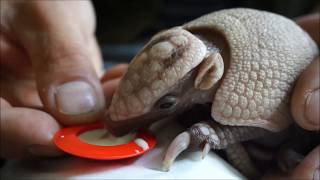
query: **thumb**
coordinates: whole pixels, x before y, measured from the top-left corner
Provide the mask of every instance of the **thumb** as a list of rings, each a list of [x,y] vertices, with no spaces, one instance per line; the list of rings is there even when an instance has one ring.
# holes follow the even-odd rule
[[[298,80],[294,89],[291,101],[291,108],[292,114],[297,124],[298,124],[303,128],[309,130],[316,131],[320,131],[320,88],[320,59],[318,58],[312,62],[305,70],[300,76]]]
[[[99,58],[94,33],[94,17],[92,8],[87,1],[70,2],[50,1],[36,1],[28,4],[19,4],[19,11],[15,14],[16,22],[13,27],[14,35],[18,37],[18,40],[29,54],[36,77],[38,92],[46,110],[62,123],[67,125],[84,123],[94,121],[102,115],[105,105],[103,92],[97,75],[92,63],[95,58]]]

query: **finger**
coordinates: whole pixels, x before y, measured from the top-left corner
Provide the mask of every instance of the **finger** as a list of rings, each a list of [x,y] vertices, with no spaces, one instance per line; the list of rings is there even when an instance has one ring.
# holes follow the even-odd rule
[[[3,109],[12,107],[11,104],[1,97],[0,98],[0,107],[2,111]]]
[[[5,70],[1,70],[0,75],[1,75],[0,80],[0,84],[1,88],[0,95],[2,97],[12,104],[14,106],[24,107],[28,107],[40,109],[43,107],[38,93],[37,90],[35,82],[31,79],[25,78],[26,79],[21,79],[16,77],[11,74],[13,73],[8,72]]]
[[[308,32],[311,37],[315,40],[317,44],[320,44],[320,28],[319,24],[320,20],[320,14],[318,13],[314,13],[316,14],[312,14],[298,18],[296,21],[304,30]]]
[[[88,47],[89,47],[88,51],[92,58],[93,66],[99,78],[100,77],[103,75],[104,68],[103,67],[102,55],[100,51],[100,47],[99,46],[96,38],[94,37],[91,43]]]
[[[115,79],[111,79],[113,80],[106,81],[102,84],[104,93],[105,94],[106,106],[107,107],[109,107],[110,103],[111,103],[112,97],[121,80],[121,78],[117,78]]]
[[[53,143],[52,139],[55,133],[58,131],[59,127],[58,123],[49,115],[46,113],[41,111],[25,108],[1,108],[1,127],[0,125],[1,133],[1,157],[8,158],[15,158],[24,156],[28,153],[32,153],[33,155],[48,156],[56,156],[62,153],[58,150],[57,150]]]
[[[128,64],[119,64],[113,67],[105,73],[101,79],[101,82],[103,82],[113,79],[121,77],[126,73],[128,66]]]
[[[319,179],[320,169],[320,145],[318,145],[314,150],[310,152],[307,156],[295,169],[293,173],[293,178],[296,179],[315,179],[313,180]]]
[[[106,102],[106,107],[109,107],[110,103],[111,103],[112,97],[121,80],[123,75],[126,73],[128,66],[128,64],[119,64],[113,67],[105,73],[101,79],[102,84]]]
[[[297,82],[293,92],[291,103],[291,108],[292,114],[297,124],[304,128],[308,130],[320,130],[320,119],[319,112],[320,107],[319,103],[320,99],[320,75],[319,77],[320,71],[320,58],[314,60],[301,75]]]
[[[32,70],[31,63],[26,53],[22,48],[17,46],[12,40],[8,39],[8,35],[7,37],[1,30],[0,35],[0,56],[1,60],[0,62],[1,68],[5,69],[9,71],[17,76],[22,77],[26,77],[26,75],[33,75]]]
[[[18,10],[16,15],[11,18],[16,18],[11,29],[28,53],[35,71],[38,91],[45,108],[52,115],[63,124],[77,124],[95,121],[100,118],[104,110],[104,98],[102,89],[96,72],[92,63],[92,58],[101,56],[91,54],[91,52],[100,52],[91,50],[90,46],[96,45],[94,34],[94,23],[93,13],[91,5],[88,1],[33,1],[27,4],[19,3],[16,5]],[[79,13],[70,12],[69,6],[75,8]],[[63,20],[58,19],[63,17]]]

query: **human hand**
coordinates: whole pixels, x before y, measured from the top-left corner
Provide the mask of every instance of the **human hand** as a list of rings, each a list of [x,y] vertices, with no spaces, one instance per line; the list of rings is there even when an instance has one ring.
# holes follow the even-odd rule
[[[291,110],[293,117],[295,121],[299,126],[308,131],[320,131],[320,104],[320,59],[318,56],[304,71],[300,76],[296,84],[292,95],[291,102]],[[311,151],[297,167],[293,170],[292,174],[275,174],[265,177],[267,179],[282,179],[286,178],[295,179],[319,179],[320,169],[320,145],[319,145]],[[318,24],[320,20],[320,14],[313,14],[297,19],[297,23],[308,32],[313,39],[320,45],[320,38],[319,31],[320,33],[320,28]]]
[[[295,121],[299,126],[308,131],[315,131],[319,132],[320,128],[319,108],[320,98],[319,94],[320,70],[320,59],[318,58],[313,61],[301,75],[296,85],[292,96],[291,103],[291,110]],[[268,174],[262,179],[311,179],[318,180],[320,172],[320,144],[314,148],[290,174],[278,173],[274,174]]]
[[[92,5],[89,1],[1,1],[1,28],[0,45],[1,62],[0,66],[1,104],[1,158],[19,157],[28,151],[36,155],[56,155],[60,153],[52,143],[52,137],[61,125],[71,125],[92,122],[101,118],[105,110],[105,100],[102,87],[98,76],[101,72],[101,57],[94,34],[95,28],[95,17]]]
[[[320,59],[319,57],[313,61],[301,75],[298,81],[294,90],[291,103],[292,103],[291,110],[296,123],[303,128],[310,131],[320,131]],[[319,179],[320,169],[320,145],[319,145],[309,153],[301,163],[297,166],[293,172],[292,176],[293,178],[308,179]],[[312,38],[316,41],[319,46],[320,42],[320,29],[319,25],[320,19],[320,13],[307,16],[298,19],[297,23],[309,33]]]
[[[301,75],[295,87],[293,94],[291,103],[292,105],[291,110],[296,123],[306,130],[315,131],[320,131],[320,117],[319,113],[320,93],[320,61],[319,56],[311,63]],[[320,17],[319,13],[311,15],[305,16],[297,19],[297,23],[304,29],[306,30],[319,46],[320,44],[320,29],[319,25]]]
[[[311,131],[320,131],[320,115],[319,117],[320,107],[320,61],[319,57],[313,61],[301,75],[298,81],[294,90],[291,102],[291,106],[292,114],[297,124],[306,130]],[[320,145],[319,145],[309,153],[304,159],[294,170],[291,177],[297,179],[319,179],[320,169]]]

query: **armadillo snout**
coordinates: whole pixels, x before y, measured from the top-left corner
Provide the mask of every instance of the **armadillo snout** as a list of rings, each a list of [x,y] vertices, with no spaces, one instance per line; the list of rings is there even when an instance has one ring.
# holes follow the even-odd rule
[[[126,119],[124,119],[120,121],[116,121],[112,120],[112,119],[108,113],[105,117],[105,127],[109,132],[115,136],[122,136],[129,133],[137,130],[140,128],[146,127],[151,124],[157,120],[159,119],[151,117],[144,115],[132,118]]]
[[[105,120],[105,127],[108,131],[109,132],[113,135],[118,137],[127,134],[132,130],[137,128],[136,126],[129,122],[129,123],[125,121],[115,121],[111,120],[110,116],[108,115],[107,114],[104,120]]]

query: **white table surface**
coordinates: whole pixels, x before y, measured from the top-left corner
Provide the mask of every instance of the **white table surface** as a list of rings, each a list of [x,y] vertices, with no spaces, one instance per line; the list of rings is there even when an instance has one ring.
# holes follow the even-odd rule
[[[161,171],[161,163],[166,149],[168,145],[177,134],[183,130],[177,123],[162,123],[153,128],[153,130],[157,137],[157,144],[155,148],[142,156],[141,157],[117,161],[98,161],[79,158],[67,155],[59,158],[36,159],[22,160],[12,160],[7,162],[5,166],[1,170],[1,179],[5,180],[22,179],[37,179],[41,180],[50,179],[81,179],[85,180],[90,179],[244,179],[244,177],[217,155],[211,151],[203,161],[199,152],[188,151],[179,156],[178,158],[171,168],[169,172],[165,172]]]

